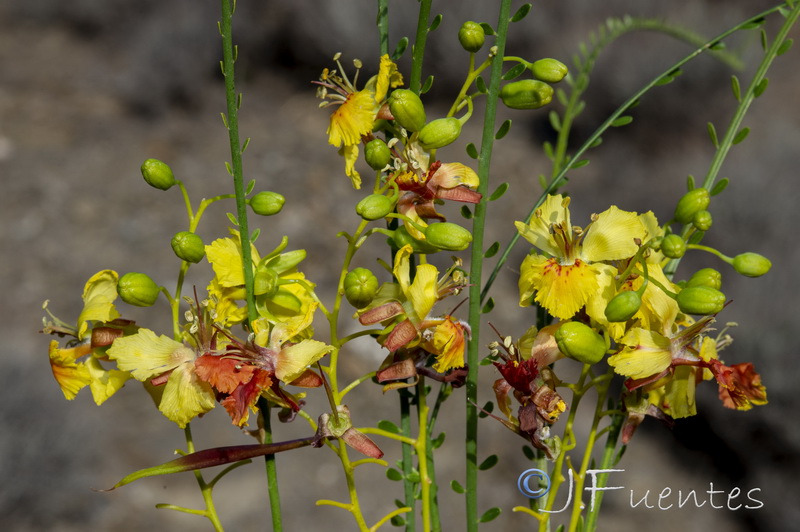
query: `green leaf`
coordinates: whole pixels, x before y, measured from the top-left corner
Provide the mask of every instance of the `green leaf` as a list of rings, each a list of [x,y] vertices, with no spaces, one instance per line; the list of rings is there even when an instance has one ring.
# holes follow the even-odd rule
[[[457,481],[456,480],[452,480],[450,484],[451,489],[456,493],[459,494],[464,494],[466,491],[462,485]]]
[[[407,48],[409,43],[409,39],[407,37],[403,37],[397,44],[392,54],[391,55],[391,59],[396,62],[404,53]]]
[[[745,127],[740,130],[737,133],[732,141],[733,145],[739,144],[741,142],[747,137],[750,131],[749,127]]]
[[[397,508],[403,508],[406,506],[405,502],[402,501],[398,499],[395,499],[394,502]]]
[[[561,129],[561,122],[559,114],[554,110],[550,110],[548,117],[551,127],[558,133]]]
[[[487,301],[485,305],[483,307],[481,313],[486,314],[490,313],[493,309],[495,305],[494,300],[491,296]]]
[[[251,138],[249,137],[248,136],[245,140],[241,149],[241,153],[243,154],[246,150],[249,145],[250,141],[251,143]]]
[[[439,26],[441,23],[443,18],[442,14],[437,14],[434,18],[430,25],[428,29],[429,32],[435,31]]]
[[[497,254],[499,250],[500,245],[498,241],[495,241],[486,251],[484,254],[485,259],[486,258],[490,258]]]
[[[507,135],[510,129],[512,122],[509,118],[503,122],[503,123],[498,130],[495,136],[495,140],[500,140]]]
[[[717,134],[714,126],[713,123],[709,122],[707,124],[707,128],[709,136],[715,148],[718,148],[719,146]]]
[[[386,420],[382,420],[378,422],[377,427],[380,429],[393,434],[400,434],[400,429],[393,422]]]
[[[431,440],[431,445],[433,449],[438,449],[444,442],[446,437],[446,433],[442,432],[436,438]]]
[[[246,188],[245,195],[249,195],[253,190],[255,186],[257,180],[253,179],[248,182],[248,184]]]
[[[434,76],[433,75],[429,75],[426,79],[422,86],[420,90],[420,94],[424,94],[430,90],[432,86],[434,80]]]
[[[484,471],[492,468],[498,463],[499,459],[495,453],[489,456],[478,466],[479,470]]]
[[[526,67],[523,63],[519,63],[513,67],[506,72],[502,77],[502,79],[508,81],[520,76],[520,75],[526,71]]]
[[[710,192],[710,196],[715,196],[719,194],[726,189],[729,183],[729,178],[723,178],[715,184],[712,188]]]
[[[690,191],[694,189],[696,185],[695,183],[695,179],[693,175],[688,175],[687,178],[687,190]]]
[[[731,86],[734,96],[737,101],[741,101],[741,94],[740,83],[737,76],[733,75],[731,78]]]
[[[466,151],[469,157],[473,158],[474,159],[478,159],[479,155],[478,151],[474,143],[469,143],[466,147]]]
[[[488,413],[492,413],[494,409],[494,403],[491,401],[487,401],[483,407],[483,411],[487,412]]]
[[[539,174],[538,179],[540,185],[542,189],[546,189],[548,184],[546,176],[543,174]]]
[[[235,227],[239,227],[238,219],[236,217],[233,213],[226,213],[229,220]]]
[[[402,481],[403,479],[403,473],[398,470],[394,468],[388,468],[386,472],[386,476],[389,480],[394,481]]]
[[[491,25],[485,22],[483,22],[479,25],[483,28],[485,35],[489,36],[494,35],[496,34],[494,30]]]
[[[633,117],[626,115],[617,117],[617,118],[611,122],[611,127],[619,127],[624,126],[629,124],[633,121]]]
[[[571,168],[573,169],[577,169],[585,166],[589,164],[589,160],[587,159],[583,159],[578,161],[573,164],[571,164]]]
[[[398,527],[402,527],[406,525],[406,521],[403,517],[399,515],[394,515],[390,520],[390,524],[393,526]]]
[[[768,40],[766,32],[763,28],[760,30],[760,34],[762,49],[767,52],[768,46]]]
[[[501,183],[489,197],[488,201],[495,201],[501,198],[505,194],[509,187],[509,184],[506,182]]]
[[[721,41],[714,42],[716,43],[711,44],[709,48],[714,51],[720,51],[726,48],[726,47],[725,43]]]
[[[601,145],[603,141],[602,138],[603,137],[599,137],[594,141],[593,141],[589,148],[595,148]]]
[[[509,22],[518,22],[525,18],[529,13],[533,4],[527,3],[521,6],[511,18]]]
[[[793,43],[793,39],[786,39],[779,47],[776,53],[777,56],[783,55],[785,53],[792,47]]]
[[[466,219],[470,219],[473,217],[473,213],[467,205],[462,205],[461,209],[460,211],[462,216]]]
[[[555,157],[554,152],[554,148],[551,142],[547,141],[546,140],[543,144],[543,150],[546,156],[549,160],[554,160]]]
[[[260,235],[261,230],[260,228],[256,228],[251,234],[250,241],[251,243],[255,243]]]
[[[527,459],[533,461],[535,458],[535,453],[531,447],[525,444],[522,448],[523,453]]]
[[[498,517],[501,513],[501,509],[497,507],[493,507],[488,510],[479,518],[479,522],[484,523],[490,522]]]
[[[563,89],[559,88],[560,89],[556,89],[556,96],[558,101],[565,107],[567,106],[569,102],[568,97],[566,93]]]
[[[765,23],[765,19],[766,18],[762,17],[758,19],[756,19],[756,20],[741,26],[741,29],[753,29],[757,28],[761,26]]]
[[[757,85],[754,90],[754,97],[757,98],[761,96],[766,89],[769,83],[769,82],[768,78],[763,78]]]
[[[476,87],[479,92],[483,94],[488,93],[488,89],[483,78],[480,76],[478,76],[475,81]]]

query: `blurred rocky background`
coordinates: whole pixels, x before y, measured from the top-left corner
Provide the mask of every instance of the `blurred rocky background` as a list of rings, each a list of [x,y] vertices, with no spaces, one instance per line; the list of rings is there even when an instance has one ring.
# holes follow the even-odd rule
[[[131,471],[171,459],[173,449],[184,447],[182,432],[160,415],[135,381],[98,409],[86,391],[67,403],[49,373],[46,338],[38,333],[46,298],[56,316],[71,320],[80,312],[82,285],[98,269],[146,272],[169,287],[179,269],[168,242],[187,223],[179,193],[152,190],[140,179],[139,166],[148,156],[166,160],[188,187],[193,200],[228,192],[226,133],[218,116],[225,103],[219,72],[218,2],[188,0],[39,0],[0,3],[0,247],[3,294],[0,432],[0,522],[6,531],[199,530],[206,526],[199,518],[153,508],[159,501],[196,507],[202,503],[191,475],[146,479],[111,493],[96,493]],[[800,110],[797,103],[798,51],[794,48],[772,67],[769,88],[744,121],[753,132],[732,151],[721,172],[732,184],[712,205],[715,225],[705,241],[732,255],[749,249],[771,257],[774,270],[763,279],[743,279],[708,254],[685,262],[684,272],[703,265],[721,268],[730,305],[719,320],[739,322],[733,345],[722,354],[728,363],[753,361],[768,387],[770,404],[745,413],[723,409],[710,382],[698,391],[699,415],[668,430],[649,419],[634,439],[611,484],[627,488],[606,495],[602,530],[761,531],[792,530],[800,518],[798,481],[797,354],[798,249],[792,228],[799,225]],[[318,109],[311,84],[335,52],[364,60],[366,74],[375,73],[375,2],[363,0],[312,1],[240,0],[233,28],[241,50],[237,82],[244,95],[240,130],[253,139],[245,157],[245,176],[287,196],[287,207],[279,217],[251,222],[263,230],[259,245],[266,251],[286,233],[292,247],[308,249],[305,272],[329,298],[344,250],[335,233],[354,228],[354,193],[325,134],[328,111]],[[591,164],[570,174],[574,221],[580,225],[612,203],[629,210],[653,210],[661,220],[668,218],[689,174],[703,178],[713,153],[705,131],[709,120],[722,132],[736,105],[730,92],[730,67],[704,56],[690,64],[674,83],[645,95],[629,126],[608,132],[601,147],[589,153]],[[537,3],[530,17],[513,27],[507,53],[533,59],[552,55],[569,63],[580,42],[608,17],[629,14],[663,19],[711,36],[772,4],[753,0],[675,2],[563,0]],[[601,56],[586,96],[587,110],[576,125],[575,147],[632,92],[691,50],[665,36],[642,32],[624,36]],[[493,183],[510,182],[510,193],[492,205],[488,239],[505,241],[540,192],[535,176],[549,168],[539,146],[551,136],[545,112],[503,112],[500,119],[513,118],[512,133],[497,146],[492,169]],[[326,450],[304,449],[278,457],[286,530],[352,530],[352,520],[343,510],[313,506],[317,498],[345,499],[339,464]],[[434,2],[434,13],[444,12],[443,24],[430,36],[425,75],[436,74],[428,114],[443,114],[468,61],[455,38],[461,22],[468,19],[496,23],[496,1]],[[519,451],[524,442],[490,419],[483,419],[480,452],[501,455],[500,465],[482,475],[481,509],[499,505],[505,512],[486,530],[533,530],[532,520],[509,510],[527,502],[516,490],[517,476],[530,466]],[[222,521],[234,532],[270,529],[263,467],[258,463],[233,472],[216,489]],[[438,425],[449,434],[437,463],[446,530],[464,529],[461,501],[447,486],[453,478],[462,482],[463,395],[456,391]],[[630,489],[638,501],[649,490],[652,505],[665,487],[704,494],[710,484],[726,493],[760,488],[761,509],[630,508]],[[501,273],[491,322],[505,334],[520,335],[535,318],[516,307],[516,268],[526,250],[519,247]],[[359,473],[360,490],[371,521],[391,509],[402,487],[386,483],[382,469],[368,466]],[[349,398],[357,425],[396,418],[395,400],[367,384]],[[199,447],[249,443],[218,409],[193,425]],[[384,355],[364,340],[343,356],[345,381],[373,368]],[[390,1],[392,43],[414,31],[416,1]],[[726,43],[749,65],[738,75],[747,81],[760,57],[758,33],[749,31]],[[124,308],[125,315],[162,333],[170,328],[167,312]],[[208,241],[226,234],[225,207],[215,206],[198,231]],[[279,440],[307,435],[309,428],[301,421],[275,429]],[[314,417],[327,409],[320,393],[313,393],[308,408]],[[492,370],[486,372],[480,402],[491,399]],[[204,287],[208,268],[201,266],[188,281]],[[459,146],[440,151],[447,160],[465,160]],[[381,441],[390,463],[399,457],[397,447]],[[463,135],[478,144],[477,125]]]

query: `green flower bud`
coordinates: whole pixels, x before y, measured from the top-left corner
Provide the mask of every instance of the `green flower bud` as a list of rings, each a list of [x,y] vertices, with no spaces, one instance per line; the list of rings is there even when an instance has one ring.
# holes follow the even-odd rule
[[[757,277],[766,274],[771,268],[771,261],[765,257],[759,254],[751,252],[745,252],[734,257],[732,264],[737,273],[750,277]]]
[[[129,272],[119,278],[117,286],[117,291],[122,300],[127,303],[136,306],[145,307],[153,305],[157,299],[160,292],[160,288],[148,275],[141,273]]]
[[[187,231],[183,231],[174,235],[171,241],[171,246],[176,255],[182,260],[192,263],[197,263],[201,261],[205,255],[205,248],[202,239],[194,233]]]
[[[277,214],[281,211],[286,199],[280,194],[268,191],[263,191],[254,195],[249,201],[251,207],[255,214],[265,216],[269,216]]]
[[[548,58],[538,60],[531,64],[529,68],[536,79],[549,83],[555,83],[559,82],[567,75],[568,71],[567,66],[557,60]]]
[[[588,326],[579,322],[572,321],[562,324],[555,333],[555,337],[559,350],[567,356],[585,364],[593,364],[599,362],[605,354],[607,349],[606,343],[603,337]]]
[[[667,258],[681,258],[685,254],[687,247],[686,243],[680,235],[674,234],[669,234],[664,237],[661,243],[661,251]]]
[[[425,231],[426,242],[440,249],[452,251],[461,251],[467,249],[472,240],[472,235],[468,230],[458,225],[447,222],[442,222],[429,225]]]
[[[695,188],[684,195],[679,201],[675,210],[675,219],[680,223],[686,224],[691,222],[696,214],[700,211],[706,210],[710,202],[710,195],[708,190],[704,188]]]
[[[501,90],[500,96],[504,104],[508,107],[514,109],[536,109],[548,104],[552,100],[553,92],[553,88],[543,81],[529,79],[527,80],[521,80],[506,84]]]
[[[721,288],[722,280],[721,273],[713,268],[704,268],[694,273],[686,283],[685,287],[704,286],[708,286],[718,290]]]
[[[392,240],[397,248],[399,249],[407,245],[411,245],[412,249],[415,253],[429,254],[438,252],[440,249],[425,241],[417,240],[409,234],[405,226],[401,226],[393,232]]]
[[[713,287],[702,285],[684,288],[678,293],[676,300],[681,311],[688,314],[703,315],[715,314],[721,311],[724,307],[726,299],[725,295]]]
[[[389,101],[389,108],[396,122],[410,132],[416,132],[422,129],[426,121],[426,115],[424,107],[418,95],[407,89],[396,89],[391,94]]]
[[[692,223],[697,230],[702,231],[708,231],[711,227],[713,222],[711,213],[706,210],[701,210],[696,213],[692,219]]]
[[[642,303],[641,298],[636,291],[623,291],[610,300],[605,310],[605,315],[609,322],[625,322],[634,316],[639,309]]]
[[[463,23],[458,33],[458,39],[462,47],[467,51],[473,53],[478,52],[482,47],[485,41],[485,33],[481,25],[472,21],[468,21]]]
[[[365,145],[365,158],[367,163],[373,170],[380,171],[390,163],[392,159],[391,151],[385,142],[380,139],[374,139]]]
[[[265,296],[266,298],[270,298],[275,295],[279,287],[279,278],[277,273],[273,270],[266,267],[262,267],[255,272],[254,279],[254,295],[259,296]]]
[[[141,167],[142,174],[146,182],[153,187],[162,190],[167,190],[177,183],[170,167],[165,163],[159,160],[150,158],[146,160]]]
[[[356,206],[356,211],[364,220],[376,220],[384,217],[394,209],[394,202],[386,196],[381,194],[372,194],[362,199]]]
[[[377,293],[379,285],[377,277],[368,269],[364,268],[356,268],[347,274],[344,280],[344,285],[345,295],[349,303],[358,309],[364,308],[373,300]]]
[[[460,135],[462,126],[460,121],[452,117],[447,118],[443,118],[431,121],[422,128],[419,133],[418,139],[423,148],[427,150],[437,149],[450,144],[456,140]]]

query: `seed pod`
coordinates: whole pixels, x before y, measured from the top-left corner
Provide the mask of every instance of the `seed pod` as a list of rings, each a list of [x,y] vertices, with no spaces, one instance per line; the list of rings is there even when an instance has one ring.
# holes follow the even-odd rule
[[[675,219],[680,223],[686,224],[691,222],[696,214],[700,211],[707,210],[710,202],[710,195],[708,190],[704,188],[695,188],[684,195],[679,201],[675,210]]]
[[[718,290],[721,288],[722,280],[721,273],[713,268],[704,268],[694,273],[686,283],[686,287],[703,286],[708,286]]]
[[[607,347],[604,338],[588,326],[579,322],[572,321],[562,324],[555,333],[555,337],[559,350],[567,356],[585,364],[593,364],[598,362],[602,359],[606,352]]]
[[[544,58],[536,61],[530,65],[530,69],[534,77],[542,81],[549,83],[555,83],[559,82],[567,75],[568,71],[567,66],[557,60],[550,58]]]
[[[688,314],[703,315],[709,315],[719,313],[724,307],[726,299],[724,294],[718,290],[709,286],[700,285],[682,289],[677,295],[676,300],[681,311]]]
[[[285,202],[285,198],[280,194],[268,191],[263,191],[254,195],[249,201],[251,207],[254,212],[259,215],[266,216],[274,215],[280,212]]]
[[[664,237],[661,243],[661,251],[667,258],[681,258],[685,253],[687,248],[686,243],[680,235],[674,234],[669,234]]]
[[[407,245],[411,245],[412,249],[415,253],[430,254],[440,251],[440,249],[425,241],[418,240],[412,237],[404,226],[401,226],[393,232],[392,240],[397,248],[399,249]]]
[[[739,274],[750,277],[757,277],[766,274],[771,268],[771,261],[765,257],[759,254],[751,252],[745,252],[734,257],[732,264],[735,270]]]
[[[481,25],[472,21],[468,21],[463,23],[458,33],[458,39],[462,47],[467,51],[473,53],[478,52],[482,47],[485,41],[485,33]]]
[[[407,89],[396,89],[391,94],[389,101],[389,108],[397,123],[410,132],[416,132],[422,129],[426,121],[426,115],[424,107],[418,95]]]
[[[144,161],[141,167],[142,174],[146,182],[153,187],[162,190],[167,190],[177,183],[170,167],[165,163],[159,160],[151,158]]]
[[[182,260],[192,263],[197,263],[201,261],[205,255],[205,248],[201,237],[189,231],[183,231],[174,235],[171,241],[171,246],[176,255]]]
[[[419,133],[418,139],[423,148],[427,150],[437,149],[450,144],[456,140],[460,135],[462,127],[461,123],[457,118],[450,117],[448,118],[443,118],[431,121],[422,128]]]
[[[500,96],[504,104],[508,107],[514,109],[537,109],[546,105],[552,100],[553,92],[553,88],[543,81],[528,79],[513,82],[505,85],[501,90]]]
[[[391,151],[383,140],[379,139],[374,139],[365,145],[365,158],[367,163],[373,170],[380,171],[390,163],[392,159]]]
[[[118,280],[117,291],[122,300],[127,303],[136,306],[145,307],[152,306],[157,299],[160,292],[160,288],[150,277],[143,273],[129,272],[124,275]]]
[[[363,268],[356,268],[348,273],[344,280],[344,285],[345,295],[349,303],[358,309],[366,307],[374,298],[377,293],[379,284],[377,278],[369,269]]]
[[[426,242],[442,250],[457,251],[461,251],[469,247],[472,240],[472,235],[468,230],[456,224],[444,222],[434,223],[428,226],[425,231]]]
[[[609,322],[625,322],[634,316],[641,306],[642,301],[640,295],[635,291],[623,291],[610,300],[605,310],[605,315]]]
[[[710,212],[706,210],[701,210],[696,213],[692,219],[692,223],[697,230],[702,231],[707,231],[711,228],[713,220]]]
[[[363,219],[372,221],[382,218],[389,214],[394,208],[394,202],[386,196],[381,194],[372,194],[362,199],[356,206],[356,211]]]

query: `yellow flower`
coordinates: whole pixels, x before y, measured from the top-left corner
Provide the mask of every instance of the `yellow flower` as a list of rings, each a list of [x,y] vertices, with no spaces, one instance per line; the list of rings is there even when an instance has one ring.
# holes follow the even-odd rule
[[[591,297],[602,291],[601,281],[606,284],[614,278],[615,268],[600,261],[620,260],[632,257],[638,249],[637,238],[640,243],[646,235],[645,229],[636,213],[623,211],[614,206],[596,216],[585,230],[571,225],[568,207],[569,199],[559,195],[550,195],[528,223],[515,222],[517,229],[522,236],[545,254],[530,253],[523,261],[519,283],[521,306],[530,305],[530,298],[535,294],[535,300],[552,315],[563,320],[569,319],[588,302]]]
[[[329,143],[337,147],[344,145],[350,146],[360,143],[361,137],[371,131],[378,108],[377,103],[374,98],[374,94],[367,90],[348,94],[343,102],[331,116],[327,132],[329,136]]]

